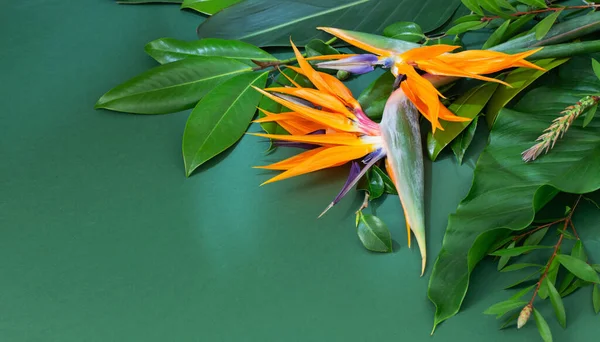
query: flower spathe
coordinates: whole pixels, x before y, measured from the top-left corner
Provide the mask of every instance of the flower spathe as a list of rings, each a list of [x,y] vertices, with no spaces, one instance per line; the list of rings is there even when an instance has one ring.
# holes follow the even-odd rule
[[[337,55],[317,59],[337,59],[333,61],[319,63],[318,67],[337,69],[349,71],[366,71],[368,63],[390,68],[392,73],[397,77],[404,75],[405,79],[399,84],[405,94],[427,120],[431,122],[433,132],[437,129],[443,129],[439,120],[452,121],[469,121],[469,119],[456,116],[441,103],[438,97],[444,97],[430,82],[417,72],[416,68],[432,75],[472,78],[491,82],[495,82],[510,86],[502,80],[484,76],[483,75],[514,67],[523,67],[544,70],[524,59],[541,50],[540,48],[512,55],[494,51],[484,50],[471,50],[451,53],[461,46],[441,45],[414,47],[402,52],[380,47],[365,40],[360,39],[351,31],[322,27],[320,29],[370,53],[363,55],[357,55],[347,58]],[[372,59],[375,54],[377,59]]]

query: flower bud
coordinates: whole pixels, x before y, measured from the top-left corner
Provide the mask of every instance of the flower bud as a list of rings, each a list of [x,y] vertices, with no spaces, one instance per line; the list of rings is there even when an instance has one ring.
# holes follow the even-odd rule
[[[526,324],[530,317],[533,309],[532,304],[529,304],[523,308],[519,315],[517,323],[517,328],[519,329],[523,327]]]
[[[347,71],[342,70],[338,70],[336,74],[336,76],[338,79],[343,81],[347,79],[350,75],[351,74]]]

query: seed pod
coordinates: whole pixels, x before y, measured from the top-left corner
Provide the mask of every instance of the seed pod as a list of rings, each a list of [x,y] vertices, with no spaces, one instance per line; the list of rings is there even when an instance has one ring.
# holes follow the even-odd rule
[[[517,328],[519,329],[523,327],[526,324],[530,317],[533,309],[532,304],[529,304],[523,308],[518,318],[517,324]]]

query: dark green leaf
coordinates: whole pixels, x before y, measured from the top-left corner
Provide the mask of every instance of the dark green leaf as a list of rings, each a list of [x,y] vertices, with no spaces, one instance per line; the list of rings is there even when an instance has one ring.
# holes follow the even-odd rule
[[[490,129],[493,125],[500,110],[506,106],[515,96],[548,71],[566,62],[568,59],[549,59],[537,61],[535,64],[545,69],[546,71],[537,70],[533,69],[519,68],[509,73],[504,81],[511,85],[513,87],[507,87],[503,85],[499,86],[497,90],[489,101],[486,112],[486,120]]]
[[[478,14],[482,16],[485,14],[479,5],[477,0],[461,0],[464,5],[470,10],[473,12]]]
[[[381,119],[386,102],[393,90],[393,86],[395,79],[392,73],[386,72],[380,76],[367,87],[363,91],[357,99],[365,113],[373,120],[377,120]]]
[[[500,271],[505,272],[507,272],[519,270],[529,267],[536,267],[540,268],[544,267],[543,265],[530,263],[518,263],[520,264],[515,264],[505,267]]]
[[[517,300],[521,298],[535,288],[538,285],[534,285],[524,288],[513,295],[510,299],[513,300]]]
[[[523,245],[526,246],[530,246],[537,245],[542,241],[549,229],[549,226],[548,228],[544,228],[537,231],[528,236],[526,240],[524,241]]]
[[[514,7],[506,0],[493,0],[497,3],[496,4],[503,8],[511,10],[516,12],[517,11],[515,7]]]
[[[539,249],[546,249],[553,248],[553,246],[542,246],[536,245],[534,246],[524,246],[507,249],[499,250],[492,253],[491,254],[491,255],[498,256],[509,256],[511,257],[518,256],[524,253]]]
[[[592,265],[592,267],[596,272],[600,273],[600,264],[596,264]]]
[[[599,63],[596,59],[592,59],[592,68],[597,78],[600,79],[600,61]]]
[[[511,316],[501,325],[499,329],[501,330],[516,324],[517,322],[517,320],[520,314],[520,312],[516,312]]]
[[[212,15],[223,9],[243,0],[184,0],[181,8],[187,8],[192,9],[201,13],[208,15]]]
[[[340,54],[340,52],[336,49],[327,44],[323,41],[319,39],[313,39],[305,46],[305,50],[307,57],[312,57],[325,55],[329,55]],[[327,69],[318,69],[322,72],[325,72],[331,74],[336,74],[337,70]],[[313,65],[323,61],[317,60],[313,61],[309,61]]]
[[[375,165],[371,168],[372,172],[378,174],[381,178],[384,184],[384,189],[385,193],[389,194],[396,195],[398,194],[394,184],[393,183],[390,177],[382,170],[376,165]]]
[[[252,66],[257,66],[251,61],[254,60],[262,62],[277,61],[277,59],[265,51],[252,45],[239,41],[209,38],[193,41],[183,41],[171,38],[161,38],[148,43],[145,47],[145,52],[157,61],[162,64],[173,62],[189,57],[204,56],[213,56],[224,57],[234,59]]]
[[[600,283],[600,279],[594,269],[590,265],[583,261],[574,257],[567,255],[558,255],[556,258],[565,268],[571,272],[577,277],[583,280],[594,283]]]
[[[471,22],[464,22],[456,25],[447,30],[446,34],[448,35],[452,35],[461,34],[470,31],[477,30],[483,28],[488,25],[489,22],[473,21],[469,21]]]
[[[462,132],[458,137],[454,139],[451,145],[451,148],[455,155],[459,163],[461,165],[466,151],[470,145],[472,141],[475,134],[478,122],[479,117],[475,117],[470,123],[467,128],[467,129]]]
[[[295,44],[302,45],[313,39],[325,39],[329,36],[315,27],[334,25],[349,30],[365,32],[374,32],[397,21],[413,21],[420,25],[426,33],[443,25],[451,16],[460,4],[459,0],[447,0],[442,7],[437,0],[422,0],[418,6],[412,6],[411,0],[323,0],[319,1],[309,0],[282,1],[264,0],[245,0],[218,12],[200,25],[197,31],[200,38],[210,37],[242,40],[258,46],[289,46],[291,36]]]
[[[572,256],[582,261],[587,262],[587,256],[581,240],[577,240],[573,248],[572,247],[571,256]]]
[[[566,327],[566,314],[564,306],[562,299],[560,295],[552,283],[545,277],[544,282],[547,287],[549,291],[549,297],[558,321],[564,329]]]
[[[366,248],[371,251],[378,252],[385,252],[387,253],[392,252],[392,245],[391,234],[384,222],[374,215],[366,214],[362,214],[362,211],[358,211],[357,223],[357,231],[359,238],[364,246]]]
[[[587,112],[584,118],[584,120],[583,127],[587,127],[587,126],[591,121],[594,117],[597,111],[598,105],[597,103],[591,107]]]
[[[528,14],[519,17],[515,21],[511,23],[504,34],[504,38],[503,41],[507,40],[508,39],[514,38],[514,35],[519,32],[521,28],[530,22],[535,16],[535,14]]]
[[[565,291],[561,292],[561,297],[565,297],[573,293],[582,287],[590,285],[591,283],[583,281],[584,280],[579,279],[575,279],[573,282]]]
[[[497,4],[496,0],[478,0],[478,1],[483,8],[491,13],[495,14],[505,19],[510,19],[511,17],[510,15],[503,11],[501,7]]]
[[[562,10],[558,11],[556,11],[549,15],[537,24],[531,31],[535,31],[535,36],[537,40],[540,40],[546,36],[557,19],[560,14]]]
[[[511,20],[507,20],[497,29],[496,29],[484,44],[482,48],[484,49],[488,49],[503,42],[505,33],[511,23]]]
[[[256,110],[256,106],[261,98],[261,94],[251,87],[265,88],[268,72],[261,73],[248,73],[236,76],[216,87],[205,96],[197,105],[189,116],[184,131],[182,149],[187,177],[200,165],[227,149],[243,136]]]
[[[595,284],[593,288],[593,294],[592,296],[593,300],[593,304],[594,310],[596,314],[600,313],[600,286],[599,284]]]
[[[546,279],[552,284],[555,284],[560,266],[560,264],[557,258],[554,258],[551,263],[547,273]],[[546,285],[545,283],[546,282],[542,283],[538,292],[539,297],[543,299],[549,298],[548,297],[549,293],[549,289]]]
[[[567,271],[567,272],[563,278],[563,279],[559,288],[558,291],[562,294],[567,290],[575,279],[575,275],[570,272]]]
[[[481,21],[479,20],[483,17],[481,15],[477,14],[469,14],[456,19],[453,23],[454,25],[466,22]]]
[[[511,242],[516,238],[513,236],[506,236],[508,237],[501,239],[503,240],[499,240],[492,245],[489,249],[487,253],[488,254],[489,254],[505,246],[510,242]]]
[[[490,99],[498,87],[498,83],[487,83],[483,85],[472,89],[460,97],[448,107],[452,112],[458,116],[470,118],[474,118],[479,114]],[[435,134],[429,133],[427,139],[427,150],[431,160],[436,160],[440,152],[464,130],[469,126],[470,122],[448,122],[442,121],[441,123],[445,130],[436,130]]]
[[[537,270],[533,273],[527,276],[508,286],[504,287],[505,291],[507,289],[510,289],[518,286],[524,283],[525,282],[530,280],[541,272],[541,269],[540,269],[538,270]],[[430,286],[431,288],[431,285]]]
[[[535,7],[540,8],[547,8],[547,6],[545,0],[516,0],[524,4]]]
[[[137,4],[156,3],[182,3],[183,0],[118,0],[117,3],[122,4]]]
[[[565,230],[560,230],[562,229],[558,230],[557,229],[557,234],[560,235],[562,234],[564,237],[565,238],[572,240],[576,240],[576,237],[572,234],[569,232]]]
[[[513,300],[508,300],[506,301],[500,302],[493,305],[484,311],[484,314],[491,315],[503,315],[513,310],[517,309],[521,309],[527,305],[527,301]]]
[[[502,270],[508,263],[510,259],[511,256],[509,255],[503,255],[499,260],[497,268],[498,270]],[[516,243],[517,242],[513,241],[505,248],[507,249],[502,249],[495,252],[502,251],[506,251],[514,249]]]
[[[551,332],[549,327],[547,323],[541,314],[538,310],[534,308],[533,311],[534,318],[539,332],[544,342],[552,342],[553,340]]]
[[[385,190],[385,185],[380,173],[375,172],[373,168],[369,169],[366,174],[360,181],[358,185],[357,184],[357,189],[367,191],[369,194],[369,199],[372,200],[376,199],[382,196]]]
[[[422,40],[425,36],[421,28],[418,24],[411,22],[398,22],[388,26],[384,30],[383,35],[392,38],[399,39],[412,42],[418,42]]]
[[[112,89],[101,97],[96,104],[95,108],[102,108],[116,111],[140,114],[162,114],[176,112],[191,108],[207,93],[217,85],[232,77],[251,70],[248,65],[235,60],[221,57],[196,57],[162,65],[149,70]]]

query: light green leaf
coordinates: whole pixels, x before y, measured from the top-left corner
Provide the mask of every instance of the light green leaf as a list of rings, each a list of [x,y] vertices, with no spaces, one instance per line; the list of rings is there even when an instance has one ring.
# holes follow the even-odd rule
[[[598,105],[597,103],[591,107],[587,112],[584,118],[583,127],[585,128],[591,121],[594,117],[597,111]]]
[[[569,272],[564,276],[558,291],[564,296],[565,291],[571,286],[571,285],[574,280],[575,280],[575,276],[573,273]]]
[[[500,257],[497,268],[498,270],[502,270],[508,263],[510,259],[511,256],[509,255],[505,255]],[[500,250],[500,251],[505,250],[503,251],[515,249],[514,248],[516,244],[516,241],[512,241],[505,249]]]
[[[535,288],[538,285],[533,285],[522,289],[509,298],[512,300],[517,300],[521,298]]]
[[[479,117],[477,116],[471,121],[466,130],[465,130],[456,138],[452,141],[451,148],[455,155],[459,163],[462,164],[463,159],[466,152],[472,141],[476,131]]]
[[[600,286],[599,284],[595,284],[593,288],[593,296],[592,294],[593,300],[593,304],[594,310],[596,314],[600,313]]]
[[[557,258],[554,258],[548,269],[547,275],[546,278],[550,283],[555,284],[560,266],[560,264]],[[538,296],[543,299],[549,298],[548,297],[549,293],[549,289],[546,285],[545,283],[542,283],[538,292]]]
[[[540,40],[544,38],[548,33],[560,14],[562,10],[559,10],[549,15],[537,24],[531,31],[535,31],[535,36],[537,40]]]
[[[412,21],[420,25],[426,33],[443,25],[453,15],[461,0],[446,0],[443,6],[436,0],[422,0],[418,6],[413,6],[411,0],[323,0],[319,1],[309,0],[280,1],[266,0],[245,0],[222,10],[200,24],[197,31],[199,38],[209,37],[242,40],[258,46],[289,46],[291,36],[296,45],[303,45],[314,39],[328,40],[328,35],[315,27],[329,26],[342,27],[346,29],[367,32],[375,32],[393,23],[400,21]]]
[[[522,245],[527,246],[538,245],[543,239],[547,233],[549,229],[549,226],[548,228],[544,228],[537,231],[528,236]]]
[[[486,10],[491,13],[495,14],[505,19],[510,19],[511,17],[509,14],[505,13],[495,0],[478,0],[479,4]]]
[[[503,41],[514,38],[515,34],[519,32],[521,28],[530,22],[534,18],[536,14],[526,14],[528,15],[519,16],[515,21],[511,23],[504,34],[504,38]]]
[[[592,267],[596,272],[600,273],[600,264],[593,264]]]
[[[600,61],[599,63],[596,59],[592,59],[592,68],[597,78],[600,79]]]
[[[458,24],[466,22],[480,21],[482,17],[482,15],[476,14],[470,14],[463,16],[453,21],[453,24]]]
[[[447,30],[446,33],[448,35],[456,35],[464,33],[470,31],[477,30],[483,28],[488,25],[489,22],[473,21],[469,21],[471,22],[464,22],[456,25]]]
[[[371,119],[376,121],[381,119],[386,102],[393,90],[393,86],[395,79],[392,73],[386,72],[380,76],[366,88],[362,92],[357,99],[365,113]]]
[[[585,262],[587,261],[587,256],[581,240],[577,240],[571,251],[571,256]]]
[[[206,15],[212,15],[216,13],[225,8],[242,1],[243,0],[184,0],[181,8],[187,8],[192,9]]]
[[[564,306],[562,299],[560,295],[552,283],[545,277],[544,282],[549,291],[549,297],[555,313],[557,319],[563,328],[566,328],[566,314]]]
[[[425,36],[421,28],[418,24],[411,22],[398,22],[393,24],[386,27],[383,32],[384,36],[396,39],[412,42],[418,42],[422,40]]]
[[[514,7],[506,0],[492,0],[495,1],[497,5],[503,8],[511,10],[516,12],[517,11],[515,7]]]
[[[122,4],[137,4],[156,3],[182,3],[183,0],[118,0],[117,3]]]
[[[519,270],[530,267],[536,267],[540,268],[544,267],[543,265],[530,263],[520,263],[518,264],[513,264],[503,268],[501,271],[502,272],[507,272]]]
[[[471,90],[460,97],[448,107],[455,115],[473,119],[479,114],[490,99],[498,87],[498,83],[486,83]],[[470,122],[451,122],[441,121],[444,130],[436,130],[435,134],[429,133],[427,139],[427,149],[430,159],[435,161],[441,151],[465,129],[469,126]]]
[[[594,269],[590,265],[583,261],[574,257],[567,255],[559,255],[556,257],[563,266],[577,277],[585,281],[596,283],[600,283],[600,279]]]
[[[518,1],[526,5],[527,5],[539,8],[547,8],[547,6],[545,0],[516,0]]]
[[[491,129],[500,110],[506,106],[515,96],[548,71],[566,62],[569,59],[547,59],[538,61],[535,64],[545,69],[546,71],[522,68],[519,68],[509,73],[510,74],[503,80],[513,87],[507,87],[503,85],[499,86],[497,90],[489,101],[486,112],[486,120],[490,129]]]
[[[217,85],[234,76],[251,71],[248,65],[235,60],[221,57],[197,57],[192,59],[186,59],[156,67],[141,74],[112,89],[102,96],[96,104],[95,108],[102,108],[122,112],[141,114],[163,114],[176,112],[191,108],[207,93]]]
[[[506,20],[500,27],[493,32],[483,46],[482,49],[488,49],[503,42],[505,39],[504,40],[504,35],[506,32],[508,28],[511,23],[511,20]]]
[[[388,253],[392,252],[392,245],[391,234],[384,222],[374,215],[364,214],[360,210],[357,214],[357,233],[364,247],[371,251]]]
[[[534,318],[539,332],[544,342],[552,342],[553,340],[551,332],[549,327],[547,323],[541,314],[538,310],[534,308],[533,311]]]
[[[464,5],[470,10],[473,12],[478,14],[482,16],[484,15],[484,13],[479,4],[477,0],[461,0]]]
[[[257,105],[262,95],[251,86],[264,88],[268,76],[268,72],[248,73],[239,75],[214,88],[200,101],[189,116],[184,131],[182,148],[186,173],[188,178],[196,168],[233,145],[238,140],[242,137],[254,115]]]
[[[527,305],[527,301],[513,300],[508,300],[506,301],[500,302],[493,305],[484,311],[484,314],[489,315],[503,315],[513,310],[517,309],[521,309]]]
[[[145,52],[157,61],[162,64],[173,62],[190,57],[205,56],[213,56],[224,57],[240,61],[254,67],[257,65],[251,61],[254,60],[261,62],[273,62],[278,60],[275,57],[263,50],[250,44],[239,41],[209,38],[193,41],[184,41],[171,38],[161,38],[148,43],[145,47]]]
[[[511,257],[518,256],[527,252],[528,252],[539,249],[546,249],[553,248],[553,246],[542,246],[537,245],[533,246],[524,246],[507,249],[499,250],[492,253],[491,254],[491,255],[498,256],[509,256]]]

